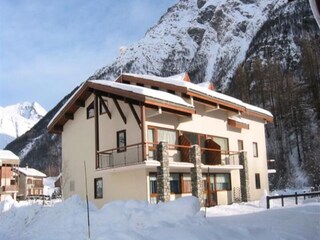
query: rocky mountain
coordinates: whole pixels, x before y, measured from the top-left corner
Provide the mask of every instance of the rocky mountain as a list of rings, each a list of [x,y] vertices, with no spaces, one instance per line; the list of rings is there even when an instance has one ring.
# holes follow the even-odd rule
[[[36,102],[31,103],[29,102],[23,102],[25,103],[20,103],[13,105],[5,107],[0,107],[0,149],[4,148],[7,144],[16,138],[22,135],[33,127],[41,118],[45,116],[47,112],[41,105]]]
[[[248,102],[269,109],[275,116],[275,124],[267,126],[268,146],[269,157],[276,159],[278,171],[273,180],[274,183],[279,182],[279,188],[309,181],[307,174],[317,172],[317,160],[320,156],[318,142],[320,104],[317,105],[319,80],[319,61],[310,53],[317,53],[316,49],[312,50],[307,46],[319,46],[319,30],[316,26],[307,1],[265,0],[180,0],[163,15],[157,24],[148,30],[144,38],[131,46],[122,49],[121,53],[113,63],[98,70],[89,79],[105,79],[112,80],[122,72],[140,73],[167,76],[187,71],[195,83],[210,81],[219,89]],[[59,137],[55,135],[47,135],[46,125],[65,100],[67,96],[36,125],[30,133],[19,138],[6,147],[23,157],[23,162],[31,161],[47,173],[51,169],[58,170],[61,159]],[[317,181],[312,176],[313,184]],[[313,170],[306,168],[309,164]],[[303,128],[306,124],[312,127]],[[296,181],[299,177],[302,181]]]
[[[112,80],[119,75],[120,71],[127,72],[132,72],[144,74],[151,74],[159,76],[169,76],[187,71],[194,82],[213,81],[217,88],[225,88],[237,65],[241,63],[245,57],[246,52],[253,37],[268,17],[270,13],[286,2],[285,0],[227,0],[181,0],[175,5],[168,9],[167,13],[162,16],[158,23],[147,31],[144,38],[131,46],[123,50],[117,59],[111,64],[97,71],[91,78]]]
[[[311,12],[308,1],[294,1],[279,8],[271,14],[268,19],[262,26],[251,42],[244,61],[237,69],[228,92],[241,99],[271,110],[274,115],[274,124],[267,125],[268,141],[268,156],[276,160],[277,174],[271,179],[275,187],[280,188],[290,186],[300,187],[305,183],[320,185],[320,99],[320,31]]]
[[[74,90],[63,99],[51,110],[30,130],[7,145],[5,149],[10,150],[20,157],[20,166],[24,167],[27,163],[31,167],[35,168],[45,173],[50,176],[55,176],[59,175],[60,171],[61,161],[61,136],[49,134],[47,130],[47,126],[50,121],[58,111],[73,93],[76,90]]]

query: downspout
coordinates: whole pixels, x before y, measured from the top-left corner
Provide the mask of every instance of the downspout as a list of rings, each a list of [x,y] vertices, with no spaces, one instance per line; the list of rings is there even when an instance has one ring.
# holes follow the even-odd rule
[[[142,103],[140,103],[141,119],[141,134],[142,150],[142,160],[145,161],[146,159],[146,147],[147,145],[145,143],[145,118],[146,120],[145,113],[145,105]]]

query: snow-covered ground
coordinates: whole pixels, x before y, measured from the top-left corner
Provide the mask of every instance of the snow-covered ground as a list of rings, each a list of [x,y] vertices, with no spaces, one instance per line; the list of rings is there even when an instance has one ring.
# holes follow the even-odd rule
[[[294,206],[294,200],[285,201],[287,207],[282,208],[275,202],[270,210],[261,207],[261,201],[235,204],[227,206],[218,206],[206,209],[200,209],[197,199],[193,197],[185,197],[172,202],[150,205],[142,201],[118,201],[107,204],[100,209],[90,204],[91,239],[149,239],[159,240],[170,239],[199,239],[203,240],[224,239],[243,239],[247,240],[254,239],[270,239],[307,240],[320,239],[320,205],[319,198],[307,199],[304,203],[301,199],[299,206]],[[88,239],[87,230],[87,222],[86,203],[77,196],[73,196],[65,201],[51,206],[25,202],[14,202],[11,198],[0,203],[0,239],[12,240],[19,239],[24,240],[31,239],[36,240],[49,239]]]

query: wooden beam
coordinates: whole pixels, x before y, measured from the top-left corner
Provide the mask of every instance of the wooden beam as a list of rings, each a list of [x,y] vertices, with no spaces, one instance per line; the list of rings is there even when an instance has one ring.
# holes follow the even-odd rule
[[[118,110],[122,118],[124,123],[127,124],[127,120],[118,102],[116,98],[112,98],[116,107]]]
[[[95,125],[94,123],[95,131],[95,156],[96,168],[98,167],[98,163],[99,157],[98,153],[99,149],[99,110],[98,97],[96,93],[94,96],[94,119]]]
[[[55,125],[53,129],[54,132],[59,132],[59,133],[63,132],[63,126],[59,125]]]
[[[138,115],[135,110],[132,104],[130,103],[128,103],[131,110],[141,130],[142,125],[141,127],[141,122]]]
[[[106,111],[107,115],[108,114],[110,120],[112,117],[111,113],[108,107],[102,97],[99,95],[99,99],[103,106]]]
[[[66,119],[70,120],[74,120],[74,114],[70,113],[65,113],[65,115],[64,115]]]
[[[141,123],[141,134],[142,150],[142,154],[143,160],[147,160],[146,157],[146,149],[147,145],[145,145],[145,123],[146,119],[145,110],[145,105],[142,103],[140,103],[140,107]]]
[[[85,107],[85,101],[83,100],[76,100],[75,104],[79,107]]]

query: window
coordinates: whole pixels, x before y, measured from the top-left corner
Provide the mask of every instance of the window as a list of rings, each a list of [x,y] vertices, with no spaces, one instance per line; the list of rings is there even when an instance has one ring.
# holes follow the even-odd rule
[[[120,152],[126,151],[126,130],[121,130],[123,131],[118,131],[117,134],[117,151]]]
[[[216,189],[219,190],[231,190],[230,178],[230,174],[215,174],[216,180]]]
[[[158,142],[162,142],[160,141],[167,142],[169,144],[171,144],[176,145],[177,143],[177,134],[175,130],[162,129],[158,129]]]
[[[156,174],[150,174],[150,194],[154,194],[157,193],[157,178]]]
[[[182,193],[191,193],[192,191],[191,178],[190,174],[183,174],[182,177]]]
[[[204,191],[208,191],[208,187],[211,192],[220,191],[230,191],[231,189],[231,177],[229,173],[221,173],[217,174],[209,174],[209,178],[208,179],[206,174],[203,174],[203,181]]]
[[[27,180],[27,184],[32,184],[32,179],[28,178]]]
[[[255,174],[255,179],[256,189],[261,189],[260,176],[260,174],[258,173]]]
[[[148,128],[148,142],[150,142],[149,147],[148,157],[151,159],[156,159],[156,147],[155,142],[156,144],[156,138],[155,133],[156,129],[154,128]]]
[[[100,99],[99,103],[100,107],[100,114],[103,114],[107,112],[106,106],[107,108],[108,106],[108,100],[101,98]]]
[[[175,174],[170,174],[170,185],[171,193],[176,194],[180,194],[181,192],[180,175],[181,174],[173,173]]]
[[[101,178],[95,178],[94,181],[94,197],[97,198],[103,198],[103,179]]]
[[[243,141],[244,140],[238,140],[238,151],[240,151],[244,150]]]
[[[94,117],[94,102],[92,102],[87,108],[87,119]]]
[[[258,143],[257,142],[253,142],[253,157],[258,157]]]
[[[169,144],[176,145],[177,143],[177,131],[168,129],[164,129],[153,127],[149,127],[148,130],[148,136],[147,136],[149,144],[148,143],[149,150],[148,155],[149,159],[155,159],[156,157],[156,144],[157,144],[162,141],[165,142],[167,142]]]
[[[220,145],[222,151],[227,151],[229,150],[228,139],[229,138],[216,137],[212,137],[212,140],[218,144],[219,145]]]
[[[150,203],[152,204],[156,204],[157,202],[157,177],[156,173],[150,173],[149,178],[150,194]]]

